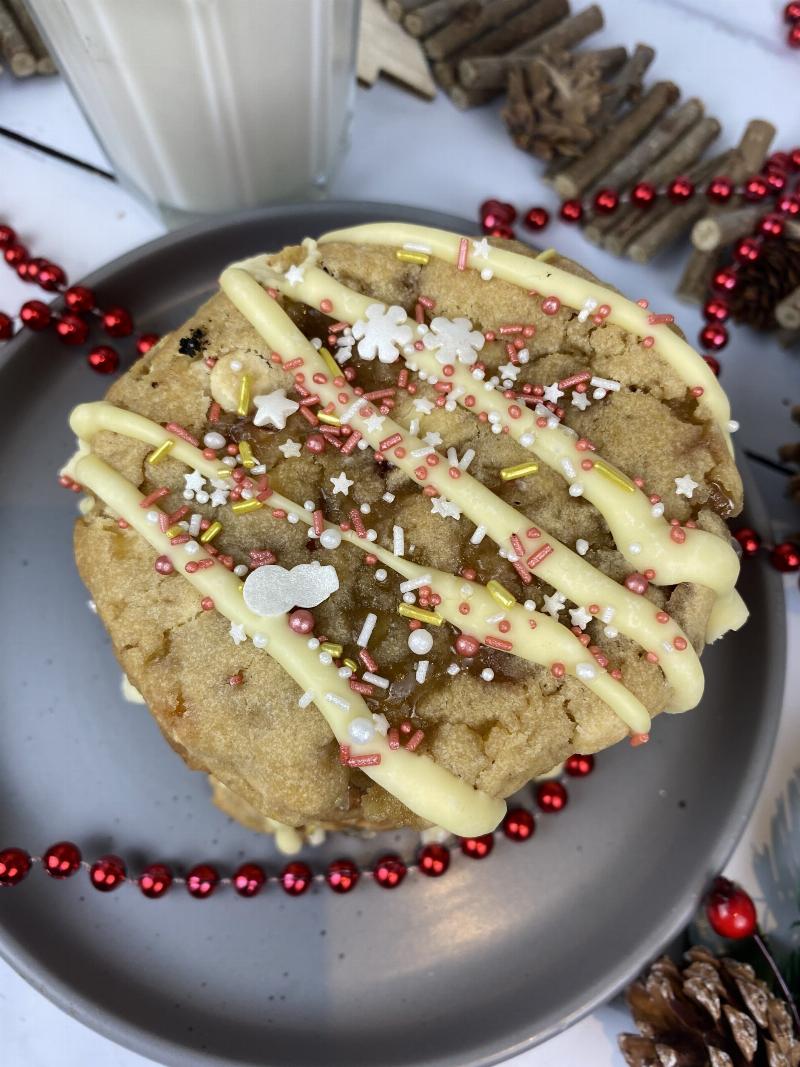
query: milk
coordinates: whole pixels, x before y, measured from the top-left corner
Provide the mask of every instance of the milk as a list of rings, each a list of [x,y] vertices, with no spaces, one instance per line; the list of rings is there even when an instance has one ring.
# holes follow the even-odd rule
[[[358,0],[32,0],[32,7],[63,71],[122,182],[155,204],[181,212],[208,213],[250,207],[272,200],[307,196],[325,186],[345,142],[353,100]]]

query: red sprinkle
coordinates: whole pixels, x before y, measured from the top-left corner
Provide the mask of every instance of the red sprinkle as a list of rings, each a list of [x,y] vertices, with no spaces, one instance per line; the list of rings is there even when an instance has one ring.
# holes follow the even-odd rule
[[[324,516],[322,510],[318,509],[313,512],[313,528],[318,537],[321,535],[324,529]]]
[[[341,446],[341,451],[343,455],[350,455],[356,447],[358,442],[362,438],[362,434],[355,429]]]
[[[199,441],[184,428],[181,425],[174,422],[170,422],[165,425],[165,429],[187,442],[191,444],[195,447],[199,447]]]
[[[209,611],[214,609],[214,600],[210,597],[204,597],[201,601],[201,608],[205,611]]]
[[[371,672],[376,673],[378,669],[378,665],[370,653],[367,648],[360,649],[358,654],[366,669]]]
[[[380,442],[379,447],[380,451],[386,451],[393,446],[401,443],[403,439],[402,434],[398,432],[396,432]]]
[[[507,640],[495,637],[492,635],[487,635],[484,639],[483,643],[490,647],[503,651],[511,651],[513,647],[512,642]]]
[[[560,389],[568,388],[591,379],[591,373],[589,371],[577,373],[559,382],[558,385]]]
[[[460,271],[464,271],[467,266],[469,243],[467,239],[462,237],[459,243],[459,248],[457,262],[457,269]]]
[[[165,487],[160,487],[149,494],[140,501],[140,506],[142,509],[146,509],[156,502],[169,494],[169,489]]]
[[[347,766],[353,768],[359,768],[364,767],[377,766],[381,764],[381,756],[378,752],[374,754],[368,754],[357,756],[351,756],[347,761]]]
[[[359,680],[353,677],[349,677],[349,685],[352,690],[364,696],[372,696],[374,692],[374,687],[370,684]]]
[[[349,517],[353,528],[360,538],[365,538],[367,531],[360,513],[357,509],[352,509],[349,513]]]
[[[548,543],[545,543],[527,559],[526,563],[529,569],[533,569],[545,559],[553,552],[552,546]]]
[[[391,728],[388,732],[387,737],[389,750],[397,750],[400,746],[400,740],[398,728]]]
[[[424,732],[419,728],[411,737],[406,744],[405,747],[408,751],[415,751],[424,738]]]

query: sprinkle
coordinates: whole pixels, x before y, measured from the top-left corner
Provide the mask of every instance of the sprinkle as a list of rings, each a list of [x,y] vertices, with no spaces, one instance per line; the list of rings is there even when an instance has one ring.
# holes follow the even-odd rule
[[[329,692],[324,694],[329,703],[333,704],[345,711],[349,711],[351,706],[349,702],[335,693]]]
[[[466,471],[476,454],[475,450],[469,447],[465,452],[458,463],[459,470]]]
[[[414,752],[424,738],[424,732],[418,728],[405,745],[406,750]]]
[[[398,607],[398,613],[404,617],[417,620],[421,622],[433,625],[440,626],[444,621],[443,617],[434,611],[430,611],[406,604],[400,604]]]
[[[326,425],[337,426],[337,427],[341,425],[341,420],[338,416],[322,411],[317,414],[318,420]]]
[[[601,377],[593,376],[590,380],[590,384],[596,388],[607,391],[619,391],[621,387],[619,382]],[[596,397],[598,399],[602,398]]]
[[[349,513],[350,522],[358,537],[363,538],[368,537],[368,532],[364,524],[359,511],[353,508]]]
[[[553,548],[549,543],[545,543],[530,556],[526,561],[527,567],[532,570],[550,555],[553,553]]]
[[[400,584],[399,588],[402,593],[410,592],[421,588],[424,586],[430,586],[432,582],[432,578],[430,574],[423,574],[423,575],[410,579],[404,581]]]
[[[405,550],[405,532],[403,527],[398,525],[393,525],[393,552],[396,556],[403,557]]]
[[[529,461],[517,465],[504,468],[501,469],[500,473],[502,481],[508,481],[520,478],[537,472],[539,468],[537,462]]]
[[[304,708],[310,705],[314,698],[314,693],[310,690],[306,690],[298,699],[298,705],[300,708]]]
[[[561,390],[569,388],[586,381],[591,378],[591,373],[588,371],[587,371],[574,374],[562,380],[557,384]]]
[[[484,538],[487,532],[487,527],[483,525],[478,525],[472,536],[470,538],[470,543],[473,545],[479,545]]]
[[[380,451],[385,451],[397,444],[401,443],[403,439],[401,433],[396,432],[380,442],[379,447]]]
[[[514,596],[498,581],[491,579],[485,587],[495,601],[505,608],[509,608],[516,603]]]
[[[425,265],[429,263],[430,259],[429,255],[419,252],[398,249],[395,253],[396,258],[400,261],[421,265]]]
[[[250,407],[251,396],[250,379],[248,375],[242,375],[240,385],[237,409],[237,413],[241,416],[246,416]]]
[[[584,681],[588,681],[594,679],[597,673],[596,669],[592,664],[586,663],[579,663],[576,665],[575,672],[577,677]]]
[[[348,677],[348,683],[351,689],[363,696],[371,696],[374,694],[374,690],[373,686],[365,682],[359,680],[353,677]]]
[[[417,662],[415,676],[418,684],[423,684],[426,679],[429,666],[429,660],[421,660]]]
[[[492,635],[488,635],[484,638],[483,643],[490,647],[503,651],[511,652],[513,646],[512,642],[507,640],[495,637]]]
[[[334,642],[324,642],[319,646],[322,650],[329,653],[332,657],[337,658],[341,656],[343,649],[342,645]]]
[[[171,450],[174,446],[175,441],[171,440],[166,440],[147,457],[147,462],[154,466],[162,460]]]
[[[366,617],[359,635],[356,642],[362,648],[368,645],[377,621],[377,615],[373,613],[369,613]]]
[[[318,351],[320,356],[335,379],[337,377],[341,374],[340,368],[328,349],[323,346]]]
[[[614,484],[622,488],[627,492],[632,493],[636,491],[634,484],[627,479],[626,476],[616,470],[609,465],[602,459],[596,459],[594,463],[594,470],[595,470]]]
[[[244,467],[250,469],[255,466],[255,461],[250,443],[246,441],[239,441],[239,453]]]
[[[199,441],[184,428],[181,425],[174,422],[170,422],[165,425],[165,429],[195,447],[199,447]]]
[[[457,260],[457,270],[462,271],[466,270],[469,248],[469,241],[465,238],[461,237],[459,244],[459,248]]]
[[[535,257],[538,261],[547,262],[549,261],[557,254],[554,248],[549,248],[544,250]]]
[[[152,504],[161,499],[169,494],[169,489],[165,487],[162,487],[155,490],[145,497],[140,502],[140,506],[143,510],[149,508]]]
[[[388,679],[382,676],[375,674],[370,671],[364,671],[362,675],[364,680],[383,689],[388,689],[390,683]]]
[[[571,479],[576,478],[576,469],[568,457],[562,457],[560,460],[560,466],[566,478]]]
[[[342,445],[341,449],[342,455],[348,455],[352,453],[363,436],[359,431],[354,430]]]
[[[238,501],[232,505],[232,511],[237,514],[242,514],[252,512],[260,509],[264,507],[264,504],[260,501],[256,499],[252,499],[248,500]]]
[[[633,733],[630,738],[630,743],[632,747],[638,747],[645,744],[649,741],[649,733]]]
[[[381,755],[378,753],[352,756],[347,759],[347,766],[351,768],[360,768],[373,766],[377,766],[381,764]]]
[[[362,647],[358,654],[360,658],[367,670],[375,672],[378,668],[377,663],[369,652],[367,648]]]

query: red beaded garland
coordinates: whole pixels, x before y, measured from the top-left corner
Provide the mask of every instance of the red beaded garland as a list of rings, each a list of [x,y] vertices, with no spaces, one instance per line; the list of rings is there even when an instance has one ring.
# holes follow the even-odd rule
[[[734,531],[733,536],[741,547],[743,556],[748,557],[754,557],[758,552],[762,543],[760,535],[754,530],[748,527],[744,527]]]
[[[313,880],[312,870],[304,863],[300,861],[293,861],[286,865],[279,877],[279,881],[284,891],[291,896],[300,896],[308,890]]]
[[[613,213],[617,208],[619,204],[619,195],[616,190],[609,188],[603,188],[596,193],[593,202],[593,207],[596,213],[604,215]]]
[[[523,808],[515,808],[509,810],[503,820],[502,827],[505,836],[511,840],[517,842],[527,841],[535,833],[535,819],[531,812]]]
[[[480,205],[479,211],[482,220],[487,220],[491,217],[493,221],[485,223],[491,227],[497,223],[509,225],[513,224],[517,217],[517,212],[514,206],[508,202],[504,202],[494,198],[489,198]]]
[[[484,226],[484,231],[490,236],[508,240],[513,239],[515,235],[514,234],[513,228],[503,223],[497,223],[490,227]]]
[[[730,314],[730,310],[728,305],[725,300],[719,297],[712,297],[707,300],[703,306],[703,315],[709,321],[723,322],[727,320]]]
[[[788,180],[785,172],[776,168],[771,168],[766,171],[764,176],[767,183],[773,193],[781,193],[785,188]]]
[[[115,349],[106,345],[100,345],[93,348],[87,357],[87,361],[90,367],[98,373],[107,374],[112,373],[119,367],[119,356]]]
[[[488,856],[491,852],[494,846],[494,837],[492,833],[488,833],[483,835],[475,837],[465,837],[460,839],[460,846],[463,854],[473,859],[482,859]]]
[[[583,215],[583,207],[579,199],[570,199],[564,201],[561,205],[559,213],[562,220],[566,222],[573,223],[580,221]]]
[[[770,238],[779,238],[784,233],[784,220],[777,214],[772,213],[765,216],[760,222],[758,226],[758,232],[765,237]]]
[[[752,936],[758,930],[756,909],[751,898],[741,887],[722,877],[716,878],[706,899],[706,914],[712,928],[719,936],[737,940]]]
[[[48,305],[38,300],[31,300],[23,304],[20,310],[20,317],[23,325],[34,331],[41,331],[47,328],[51,321],[51,312]]]
[[[538,231],[546,227],[551,219],[549,213],[544,207],[536,206],[529,209],[524,218],[524,222],[526,227],[534,231]]]
[[[17,266],[17,274],[21,279],[30,283],[34,283],[38,282],[39,274],[40,270],[48,265],[46,259],[39,257],[20,262]]]
[[[394,854],[389,854],[380,858],[375,865],[373,872],[373,878],[380,887],[386,889],[392,889],[398,886],[405,878],[407,871],[406,865],[400,857]]]
[[[674,179],[669,183],[666,190],[668,198],[674,203],[681,203],[691,199],[695,191],[695,186],[693,182],[686,177],[681,176]]]
[[[787,43],[791,48],[796,49],[800,48],[800,22],[795,22],[790,28],[787,33]]]
[[[266,874],[262,867],[254,863],[247,862],[241,865],[233,875],[232,882],[235,891],[244,898],[251,898],[260,893],[266,883]]]
[[[776,207],[779,212],[790,217],[794,217],[800,214],[800,196],[796,194],[791,195],[784,195],[778,201]]]
[[[642,208],[650,208],[654,203],[657,196],[657,191],[655,186],[648,182],[638,182],[632,189],[630,195],[630,201],[634,206]]]
[[[750,202],[759,202],[767,196],[770,188],[763,176],[759,175],[753,175],[745,181],[743,192],[744,199]]]
[[[711,179],[706,190],[706,195],[709,200],[715,203],[725,203],[733,196],[734,184],[729,178],[718,176]]]
[[[701,346],[712,351],[719,351],[727,344],[729,337],[728,332],[725,326],[719,323],[709,323],[700,330],[699,341]]]
[[[11,266],[15,267],[24,261],[28,260],[28,248],[20,243],[6,244],[4,255],[5,261]]]
[[[447,847],[439,843],[434,842],[426,845],[420,850],[418,859],[419,872],[429,877],[440,877],[447,872],[450,862],[450,852]]]
[[[712,277],[712,288],[718,292],[723,293],[731,293],[737,288],[739,279],[735,270],[731,267],[726,267],[716,271]]]
[[[10,316],[0,311],[0,340],[9,340],[13,335],[13,321]]]
[[[29,854],[23,849],[11,846],[0,850],[0,886],[11,887],[18,885],[28,874],[31,868],[31,859]]]
[[[163,864],[155,864],[148,865],[138,878],[138,885],[143,895],[149,899],[158,899],[165,895],[171,887],[173,882],[173,876],[169,867]]]
[[[793,22],[800,21],[800,0],[789,0],[784,9],[784,19],[788,22]]]
[[[66,285],[66,274],[60,266],[46,261],[45,260],[38,270],[36,280],[41,287],[47,291],[55,291]]]
[[[160,340],[160,336],[155,333],[147,333],[141,335],[136,342],[136,351],[139,356],[145,355]]]
[[[800,171],[800,146],[792,149],[789,153],[791,167],[793,171]]]
[[[186,880],[186,889],[191,896],[197,899],[205,899],[213,894],[219,883],[219,874],[215,867],[208,864],[198,864],[189,871]]]
[[[91,311],[95,305],[95,297],[93,291],[87,287],[80,285],[75,285],[68,288],[64,293],[64,301],[66,306],[72,311],[78,313],[86,313]]]
[[[587,776],[593,771],[595,763],[595,759],[593,755],[573,754],[566,759],[564,766],[565,773],[573,777],[583,777]]]
[[[540,783],[537,787],[535,793],[536,802],[544,813],[553,813],[561,811],[568,804],[568,794],[564,785],[556,779]]]
[[[719,360],[712,355],[707,354],[702,357],[711,370],[715,377],[719,377],[721,366]]]
[[[325,875],[325,879],[329,887],[338,894],[345,894],[354,889],[360,879],[360,873],[355,863],[347,859],[340,859],[330,863]]]
[[[800,545],[788,541],[776,545],[772,550],[770,554],[770,561],[775,568],[782,573],[790,573],[800,570]]]
[[[17,236],[15,230],[7,224],[0,224],[0,248],[5,248],[16,243]]]
[[[89,325],[80,315],[70,312],[66,312],[56,321],[55,328],[61,341],[68,346],[79,345],[85,342],[89,334]]]
[[[104,328],[109,335],[113,337],[124,337],[130,335],[133,330],[133,321],[129,312],[125,309],[121,307],[113,307],[106,310],[102,315],[102,323]]]
[[[47,874],[56,879],[62,879],[72,876],[79,869],[81,862],[81,852],[74,843],[67,841],[61,841],[49,847],[42,857],[42,866]]]
[[[738,242],[734,247],[734,257],[738,262],[745,263],[751,263],[757,261],[761,254],[761,244],[755,237],[745,237]]]
[[[91,883],[99,892],[111,892],[120,886],[126,879],[126,867],[124,862],[118,855],[110,854],[102,857],[92,864],[89,874]]]

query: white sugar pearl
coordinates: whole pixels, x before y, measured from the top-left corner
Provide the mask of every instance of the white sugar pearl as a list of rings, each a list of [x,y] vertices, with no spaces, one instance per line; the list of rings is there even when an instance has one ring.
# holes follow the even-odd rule
[[[203,442],[206,447],[214,449],[219,449],[225,446],[226,441],[223,435],[214,431],[204,434]]]
[[[533,434],[528,432],[521,435],[520,440],[520,444],[524,447],[529,447],[535,442],[535,438]]]
[[[414,604],[416,599],[414,593],[408,592],[403,594],[403,599],[404,603],[409,604]]]
[[[595,678],[597,673],[596,668],[592,665],[588,663],[578,663],[575,668],[577,677],[583,680],[591,680]]]
[[[587,540],[580,538],[576,542],[576,550],[578,554],[582,556],[586,554],[590,546]]]
[[[452,663],[448,666],[447,671],[448,675],[453,676],[459,674],[461,669],[456,663]]]
[[[348,734],[353,742],[359,744],[366,744],[370,742],[374,736],[375,730],[373,722],[365,717],[356,717],[349,722],[348,727]]]
[[[208,503],[210,498],[208,493],[202,490],[195,494],[195,498],[197,502],[203,504]]]
[[[306,500],[304,503],[304,509],[312,513],[315,509],[314,501],[310,500]]]
[[[642,549],[641,543],[636,542],[629,544],[629,553],[636,555],[640,553]]]
[[[408,638],[408,646],[412,653],[416,655],[425,655],[430,651],[433,645],[433,637],[431,633],[424,629],[420,628],[411,632]]]
[[[253,498],[254,494],[252,490],[246,488],[241,491],[241,498],[244,500],[249,500]],[[199,500],[199,494],[198,497]]]
[[[357,446],[360,450],[366,450],[369,446],[369,442],[363,438],[358,441]]]
[[[327,651],[323,651],[319,653],[319,661],[324,665],[330,665],[333,660],[331,653]]]
[[[269,638],[263,634],[257,633],[253,635],[252,642],[255,647],[259,649],[263,649],[267,647]]]
[[[182,492],[183,499],[189,501],[194,499],[194,491],[186,489]]]
[[[241,564],[234,567],[233,573],[239,577],[243,577],[249,574],[249,566]]]
[[[313,637],[308,639],[307,643],[307,647],[312,650],[316,650],[320,645],[319,638]]]
[[[287,521],[291,524],[297,524],[299,520],[298,515],[290,512],[287,516]]]
[[[529,599],[524,602],[524,606],[525,610],[531,612],[535,610],[536,606],[534,600]]]
[[[347,666],[343,666],[338,669],[338,674],[340,678],[347,679],[352,676],[353,672],[351,668]]]
[[[481,671],[481,677],[484,681],[491,682],[494,678],[494,671],[490,668],[486,668]]]
[[[192,555],[196,554],[199,550],[199,545],[193,541],[189,541],[184,545],[184,549],[187,554]]]
[[[381,568],[376,570],[375,574],[375,578],[378,582],[382,582],[386,580],[387,576],[387,571]]]
[[[481,279],[485,281],[490,281],[493,277],[493,271],[488,267],[482,269],[480,273]]]
[[[231,371],[238,372],[242,369],[242,363],[238,360],[232,360],[230,364]]]
[[[497,424],[493,424],[491,428],[493,434],[499,434],[503,431],[501,426]]]
[[[368,541],[373,542],[377,540],[377,532],[373,529],[368,529],[366,534],[366,538]]]
[[[604,633],[607,638],[613,639],[618,636],[618,631],[614,628],[610,626],[606,626],[604,629]]]
[[[342,538],[339,530],[332,528],[327,528],[321,533],[319,540],[322,547],[326,549],[336,549],[341,543]]]
[[[364,503],[360,505],[360,512],[365,515],[371,513],[371,508],[368,503]]]
[[[573,497],[580,497],[583,493],[583,486],[579,483],[572,483],[569,488],[569,495]]]
[[[236,458],[232,456],[225,456],[222,461],[225,466],[231,467],[235,467],[237,464]]]
[[[147,514],[147,518],[148,522],[155,524],[159,521],[159,513],[156,511],[149,511]]]

